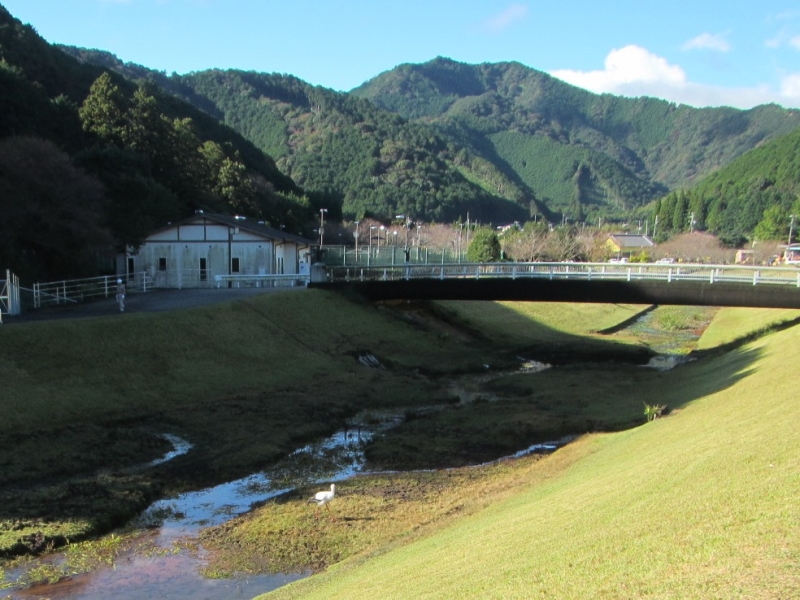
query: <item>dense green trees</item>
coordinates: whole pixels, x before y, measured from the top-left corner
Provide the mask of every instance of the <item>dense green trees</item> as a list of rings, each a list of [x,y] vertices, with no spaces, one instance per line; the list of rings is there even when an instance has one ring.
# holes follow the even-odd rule
[[[532,219],[567,224],[646,218],[660,239],[685,231],[710,230],[732,245],[754,237],[780,239],[788,233],[789,216],[800,213],[798,177],[800,170],[800,113],[769,105],[746,111],[731,109],[695,109],[649,98],[629,99],[588,93],[516,63],[468,65],[440,58],[422,65],[402,65],[346,95],[310,85],[292,76],[213,70],[173,77],[121,61],[106,52],[64,48],[83,63],[52,47],[0,7],[0,139],[23,136],[52,141],[72,165],[102,185],[97,229],[109,233],[112,246],[136,245],[155,225],[180,218],[197,208],[252,215],[294,232],[310,234],[320,207],[328,210],[328,219],[391,218],[400,213],[421,221],[453,222],[468,214],[483,223],[501,224]],[[577,258],[582,252],[569,246],[565,227],[548,232],[546,248],[538,244],[539,231],[525,238],[520,255]],[[24,189],[23,166],[11,160],[1,182],[8,189]],[[11,197],[2,196],[0,210],[16,211]]]
[[[213,104],[213,112],[224,115],[225,121],[275,153],[278,165],[325,204],[340,204],[342,214],[351,219],[369,216],[390,218],[399,212],[429,221],[453,220],[469,212],[489,218],[521,218],[528,212],[521,192],[509,199],[496,184],[507,179],[485,161],[480,176],[472,168],[474,157],[427,125],[410,123],[363,100],[309,85],[289,76],[227,71],[211,71],[170,78],[164,85],[191,100],[201,98]],[[487,177],[494,183],[482,185]]]
[[[79,111],[84,129],[95,136],[103,147],[112,147],[145,157],[150,165],[150,175],[162,186],[173,191],[185,210],[209,205],[220,210],[224,201],[228,211],[247,213],[259,217],[264,217],[256,201],[253,185],[248,177],[246,168],[238,158],[238,154],[229,147],[228,155],[222,146],[212,140],[200,141],[191,118],[170,118],[161,112],[156,96],[160,92],[151,84],[141,81],[131,98],[126,97],[114,83],[108,73],[103,73],[93,84]],[[223,201],[215,202],[215,196]]]
[[[501,257],[501,247],[498,236],[493,230],[486,228],[481,228],[476,231],[467,250],[467,259],[471,262],[490,262],[499,260]]]
[[[772,105],[745,111],[727,108],[697,109],[651,98],[634,99],[592,94],[517,63],[466,65],[442,57],[424,64],[400,66],[374,78],[351,92],[410,119],[421,119],[454,136],[474,152],[499,166],[525,187],[554,222],[563,216],[593,220],[598,217],[627,218],[633,211],[672,189],[684,188],[764,141],[786,134],[800,126],[800,113]]]
[[[311,233],[315,217],[312,202],[291,179],[279,171],[274,161],[241,136],[203,112],[165,92],[148,79],[133,83],[116,74],[78,61],[43,41],[31,27],[22,25],[0,5],[0,138],[4,158],[0,173],[0,213],[4,215],[0,243],[0,265],[13,267],[24,279],[86,275],[113,268],[115,251],[139,244],[147,233],[167,222],[187,217],[196,208],[249,215],[284,227],[294,233]]]
[[[654,203],[651,218],[658,217],[657,239],[662,240],[673,234],[693,230],[708,230],[730,245],[738,245],[747,240],[787,240],[792,213],[800,216],[800,129],[750,151],[689,189],[669,194]]]
[[[540,215],[553,222],[604,221],[656,216],[640,209],[672,188],[680,189],[762,142],[798,128],[800,114],[771,105],[746,111],[727,108],[699,110],[649,98],[630,99],[589,93],[517,63],[468,65],[441,58],[419,65],[404,65],[382,74],[346,95],[310,85],[288,75],[216,70],[168,77],[136,65],[124,64],[109,54],[67,49],[85,59],[97,61],[137,80],[148,78],[234,128],[277,158],[277,165],[307,189],[314,203],[339,210],[349,219],[371,216],[389,218],[398,212],[429,221],[453,221],[469,212],[485,222],[504,223]],[[761,214],[751,225],[752,215],[727,216],[729,201],[721,198],[718,204],[688,191],[663,200],[658,227],[663,234],[709,228],[709,218],[732,240],[751,233]]]
[[[2,217],[0,221],[0,265],[28,275],[44,275],[57,273],[64,277],[85,275],[97,268],[91,249],[104,247],[112,241],[111,233],[103,222],[106,198],[102,185],[95,179],[74,166],[69,156],[51,142],[31,137],[8,137],[0,141],[0,198],[2,202]]]

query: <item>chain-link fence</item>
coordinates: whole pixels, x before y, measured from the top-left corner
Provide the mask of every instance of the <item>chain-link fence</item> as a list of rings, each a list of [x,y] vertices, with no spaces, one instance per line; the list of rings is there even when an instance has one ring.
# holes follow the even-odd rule
[[[389,245],[385,246],[360,246],[357,252],[354,247],[342,245],[327,245],[322,248],[322,259],[327,266],[390,266],[408,264],[444,264],[461,263],[466,261],[465,253],[447,249],[414,246],[406,249],[402,246]]]

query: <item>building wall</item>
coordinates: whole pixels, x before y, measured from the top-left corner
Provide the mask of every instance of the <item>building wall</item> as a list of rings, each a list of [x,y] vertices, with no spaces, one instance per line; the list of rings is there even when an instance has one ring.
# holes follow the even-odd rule
[[[159,287],[174,287],[212,285],[215,275],[226,275],[230,272],[251,275],[282,273],[292,274],[299,272],[297,243],[285,243],[265,238],[249,232],[219,224],[206,223],[181,225],[148,236],[143,245],[133,256],[135,272],[144,272],[153,277],[154,284]],[[205,259],[205,270],[201,270],[201,259]],[[232,259],[230,267],[228,260],[229,252]]]

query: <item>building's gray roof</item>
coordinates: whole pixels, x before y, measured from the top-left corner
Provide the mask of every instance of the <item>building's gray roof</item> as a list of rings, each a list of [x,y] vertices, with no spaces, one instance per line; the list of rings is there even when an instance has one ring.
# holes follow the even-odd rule
[[[644,235],[636,234],[611,234],[608,238],[613,240],[620,248],[637,248],[650,247],[654,246],[654,242],[651,239]]]
[[[225,225],[231,227],[237,227],[241,230],[270,239],[286,242],[293,242],[305,246],[315,246],[319,244],[312,240],[281,230],[270,227],[263,222],[249,218],[237,216],[231,216],[213,213],[197,212],[190,217],[179,222],[169,224],[157,231],[165,231],[174,227],[204,221]]]

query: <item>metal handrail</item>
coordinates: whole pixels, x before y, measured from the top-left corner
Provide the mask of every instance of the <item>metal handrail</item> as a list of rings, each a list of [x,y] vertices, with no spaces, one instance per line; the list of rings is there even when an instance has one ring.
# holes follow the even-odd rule
[[[9,270],[5,271],[5,279],[0,280],[0,325],[2,322],[3,313],[11,315],[19,314],[21,305],[20,302],[20,296],[19,277]]]
[[[44,307],[42,306],[76,303],[95,298],[106,298],[114,296],[116,292],[117,279],[122,278],[128,292],[145,292],[152,288],[152,279],[144,272],[125,275],[109,275],[89,278],[42,283],[34,283],[33,290],[34,309]]]
[[[671,282],[688,281],[715,283],[737,283],[779,285],[790,285],[800,288],[800,269],[793,267],[775,267],[686,263],[674,264],[644,263],[506,263],[493,263],[404,264],[393,266],[327,266],[328,281],[382,281],[420,279],[511,278],[584,279],[605,279],[630,281],[639,280],[655,280]]]
[[[303,274],[236,274],[224,275],[214,275],[214,283],[217,288],[221,287],[225,284],[237,288],[243,285],[253,287],[276,287],[280,285],[286,286],[305,285],[309,282],[311,276]]]

